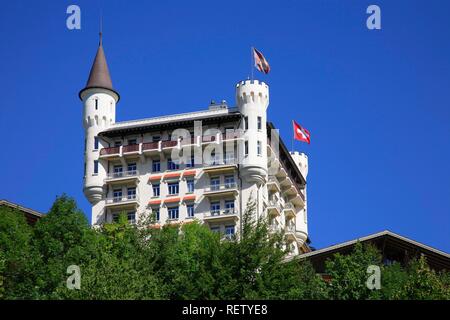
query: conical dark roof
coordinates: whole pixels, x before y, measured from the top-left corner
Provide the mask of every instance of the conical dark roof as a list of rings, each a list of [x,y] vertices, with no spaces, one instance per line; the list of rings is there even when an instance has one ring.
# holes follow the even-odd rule
[[[113,88],[113,87],[108,67],[102,43],[101,34],[100,36],[100,40],[98,49],[92,66],[90,72],[88,80],[85,87],[80,92],[80,99],[81,97],[81,93],[85,90],[91,88],[101,88],[108,89],[114,92],[118,95],[118,94]]]

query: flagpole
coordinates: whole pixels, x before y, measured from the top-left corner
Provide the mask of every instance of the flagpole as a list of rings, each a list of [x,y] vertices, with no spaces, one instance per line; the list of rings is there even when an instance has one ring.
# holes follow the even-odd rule
[[[294,152],[294,137],[295,133],[293,130],[293,133],[291,137],[291,152]],[[292,125],[294,125],[293,121],[292,120]]]
[[[254,57],[253,53],[254,51],[253,46],[251,46],[251,79],[253,82],[254,78]]]

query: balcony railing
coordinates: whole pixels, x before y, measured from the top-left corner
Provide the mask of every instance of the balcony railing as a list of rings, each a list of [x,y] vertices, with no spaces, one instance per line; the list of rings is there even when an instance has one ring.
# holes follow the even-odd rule
[[[295,213],[295,206],[291,203],[287,202],[289,203],[285,203],[284,208],[285,209],[293,210]]]
[[[269,201],[268,202],[268,207],[274,207],[280,209],[280,205],[279,202],[271,200]]]
[[[215,210],[211,210],[211,211],[204,214],[205,217],[210,217],[227,216],[236,215],[237,213],[238,212],[234,209],[230,208],[231,209]]]
[[[137,196],[135,195],[126,195],[128,196],[112,197],[106,198],[106,204],[115,204],[127,202],[136,201],[137,200]]]
[[[174,140],[165,140],[167,141],[162,141],[162,148],[166,148],[175,147],[178,145],[178,141]]]
[[[109,173],[106,178],[107,180],[125,178],[130,177],[134,177],[139,175],[139,174],[138,170],[132,170],[128,171],[122,172],[117,172]]]
[[[143,152],[145,150],[157,150],[159,146],[159,141],[154,141],[156,142],[150,142],[144,143],[142,144],[142,148]]]
[[[218,157],[213,157],[205,161],[205,165],[210,166],[226,165],[231,164],[236,164],[237,162],[235,158],[233,157],[226,157],[222,159],[221,159]]]
[[[280,230],[280,226],[276,224],[270,224],[269,227],[269,232],[278,232]]]
[[[235,189],[237,186],[236,182],[226,182],[228,183],[220,184],[212,184],[206,188],[206,192],[222,191],[224,190]]]
[[[131,152],[135,152],[139,151],[139,144],[131,144],[133,145],[129,145],[123,146],[122,152],[125,153]]]
[[[285,228],[285,232],[288,233],[295,233],[295,225],[287,225]]]
[[[102,148],[100,151],[100,155],[104,155],[119,154],[120,150],[120,147],[110,147],[106,148]]]
[[[142,146],[142,151],[149,150],[158,150],[161,142],[161,148],[170,148],[184,145],[189,144],[196,144],[199,136],[192,136],[185,139],[171,140],[165,140],[152,142],[148,142],[128,145],[122,146],[122,153],[136,152],[140,152],[140,146]],[[228,133],[222,134],[201,136],[200,141],[204,143],[212,142],[216,142],[222,140],[229,140],[238,138],[242,136],[242,133],[238,132]],[[112,147],[108,147],[100,149],[100,155],[103,156],[107,155],[120,154],[120,146],[116,146]]]

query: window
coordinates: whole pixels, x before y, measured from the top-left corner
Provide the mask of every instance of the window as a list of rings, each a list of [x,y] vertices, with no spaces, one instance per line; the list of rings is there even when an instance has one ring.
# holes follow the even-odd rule
[[[235,136],[235,132],[234,127],[226,127],[224,128],[225,132],[225,136],[227,139],[232,138]]]
[[[115,147],[120,147],[122,143],[120,142],[122,141],[115,141],[114,144]]]
[[[248,154],[248,141],[245,141],[244,148],[244,153],[246,157]]]
[[[130,200],[136,199],[136,188],[134,187],[129,187],[131,188],[127,188],[127,199]]]
[[[113,177],[115,178],[122,177],[123,173],[123,169],[121,165],[117,165],[113,167],[114,172]]]
[[[98,174],[98,163],[99,165],[98,161],[99,160],[94,160],[94,174]]]
[[[225,213],[228,214],[233,214],[234,212],[234,207],[235,209],[234,204],[235,206],[234,200],[226,200],[225,203]]]
[[[213,177],[212,179],[211,177],[210,184],[210,190],[212,191],[219,190],[220,188],[220,178],[218,177]]]
[[[194,204],[191,204],[187,205],[187,216],[190,218],[194,217]]]
[[[232,176],[225,176],[225,188],[232,188],[236,185],[235,184],[234,176],[230,175]]]
[[[160,195],[160,184],[153,184],[152,188],[153,192],[153,197],[159,197]]]
[[[159,142],[161,140],[161,136],[157,135],[154,135],[152,138],[152,142]]]
[[[191,168],[189,167],[194,167],[195,163],[194,159],[194,155],[193,154],[190,158],[190,160],[186,163],[186,167]]]
[[[98,110],[98,100],[96,97],[95,102],[95,110]]]
[[[211,215],[214,216],[219,215],[220,213],[220,202],[211,202],[210,207]]]
[[[220,227],[211,227],[210,230],[215,233],[219,233],[220,231]]]
[[[225,226],[225,237],[228,239],[232,239],[234,237],[235,231],[235,226]]]
[[[232,153],[226,153],[225,156],[224,163],[226,164],[230,164],[234,163],[234,154]]]
[[[168,161],[168,170],[178,170],[179,168],[179,164],[178,164],[171,160],[173,159],[169,158]]]
[[[128,222],[131,224],[135,224],[136,222],[136,217],[135,212],[128,212],[127,215]]]
[[[160,209],[158,208],[153,208],[152,211],[153,215],[154,213],[155,219],[156,221],[160,221]]]
[[[262,118],[263,117],[259,116],[257,118],[257,128],[260,132],[262,129]]]
[[[94,150],[98,150],[99,144],[99,140],[97,136],[95,137],[94,138]]]
[[[119,220],[119,214],[118,213],[114,213],[112,216],[112,221],[117,223]]]
[[[194,191],[194,180],[187,180],[187,192],[189,193],[193,193]]]
[[[248,130],[249,127],[248,118],[246,115],[244,118],[244,130]]]
[[[174,220],[179,218],[179,207],[170,207],[172,208],[168,208],[168,215],[169,219]]]
[[[137,140],[135,139],[128,139],[128,145],[136,145],[137,144]]]
[[[160,160],[153,160],[152,163],[152,172],[160,172],[161,169]]]
[[[120,189],[116,189],[114,190],[113,191],[113,202],[120,202],[122,199],[122,190]]]
[[[136,163],[129,163],[127,166],[127,170],[129,175],[135,175],[137,172],[137,167]]]
[[[179,193],[179,183],[177,182],[173,183],[169,183],[168,185],[169,195],[175,195]]]
[[[260,156],[262,155],[262,145],[261,141],[257,141],[257,155]]]

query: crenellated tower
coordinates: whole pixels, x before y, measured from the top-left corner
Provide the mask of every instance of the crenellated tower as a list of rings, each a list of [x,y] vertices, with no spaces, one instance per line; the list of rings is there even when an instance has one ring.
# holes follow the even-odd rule
[[[262,187],[267,179],[267,130],[266,126],[267,116],[267,110],[269,103],[269,88],[266,83],[255,80],[240,81],[236,86],[236,102],[238,109],[243,117],[241,127],[244,132],[244,140],[239,148],[240,170],[243,182],[243,192],[242,196],[245,203],[251,195],[259,205],[257,209],[258,214],[262,213]]]

